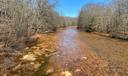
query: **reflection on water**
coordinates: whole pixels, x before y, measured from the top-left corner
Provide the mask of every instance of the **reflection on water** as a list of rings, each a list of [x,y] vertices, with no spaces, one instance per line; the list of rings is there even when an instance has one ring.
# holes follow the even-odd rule
[[[60,33],[60,36],[59,45],[64,48],[69,48],[67,49],[71,48],[75,48],[77,46],[76,42],[76,38],[78,34],[78,30],[75,28],[66,28],[69,30],[65,30],[61,32],[63,33]]]

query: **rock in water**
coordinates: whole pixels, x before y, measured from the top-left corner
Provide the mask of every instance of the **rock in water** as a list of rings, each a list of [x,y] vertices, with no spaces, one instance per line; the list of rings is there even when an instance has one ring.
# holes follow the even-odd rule
[[[71,75],[73,74],[68,71],[64,71],[66,72],[62,72],[62,76],[73,76]]]
[[[81,72],[81,69],[76,69],[75,72]]]
[[[83,60],[87,60],[89,58],[85,57],[80,58]]]

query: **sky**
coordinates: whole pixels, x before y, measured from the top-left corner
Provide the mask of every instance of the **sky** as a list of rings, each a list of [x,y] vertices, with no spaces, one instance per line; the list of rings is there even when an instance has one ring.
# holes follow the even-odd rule
[[[57,3],[56,11],[60,13],[60,15],[65,16],[73,17],[77,17],[79,13],[79,12],[83,5],[84,6],[86,4],[90,3],[94,3],[99,4],[97,3],[104,4],[111,2],[109,1],[111,0],[58,0],[58,5]]]

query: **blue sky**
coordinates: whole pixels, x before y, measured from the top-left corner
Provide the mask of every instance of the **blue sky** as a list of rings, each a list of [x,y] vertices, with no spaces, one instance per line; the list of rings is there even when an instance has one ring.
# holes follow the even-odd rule
[[[58,0],[58,4],[56,8],[57,12],[59,12],[61,15],[66,16],[73,17],[77,17],[82,6],[89,3],[96,3],[105,4],[111,1],[109,0]]]

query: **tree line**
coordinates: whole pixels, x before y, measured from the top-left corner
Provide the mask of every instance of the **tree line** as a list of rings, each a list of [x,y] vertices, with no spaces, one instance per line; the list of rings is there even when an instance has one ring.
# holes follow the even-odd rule
[[[0,42],[2,42],[6,45],[3,46],[7,47],[16,41],[20,40],[25,37],[29,37],[37,33],[42,33],[56,31],[57,27],[58,27],[62,26],[63,22],[62,18],[59,15],[54,9],[55,7],[55,3],[57,2],[54,2],[56,0],[53,0],[53,2],[54,3],[49,3],[49,0],[0,0]]]
[[[97,32],[108,33],[113,37],[117,37],[125,39],[128,39],[128,0],[113,0],[108,4],[103,4],[105,5],[97,4],[87,4],[84,6],[82,8],[79,15],[78,20],[78,28],[88,32],[93,32],[93,31]]]

